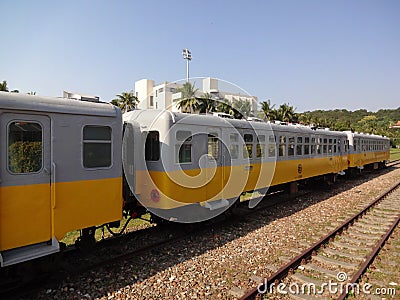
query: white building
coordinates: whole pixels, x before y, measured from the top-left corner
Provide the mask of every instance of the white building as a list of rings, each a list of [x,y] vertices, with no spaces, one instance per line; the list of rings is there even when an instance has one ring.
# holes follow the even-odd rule
[[[177,100],[181,99],[181,93],[177,90],[183,86],[183,84],[166,82],[156,85],[155,85],[154,80],[147,79],[143,79],[135,82],[135,94],[139,101],[138,109],[165,109],[173,111],[181,111],[176,107]],[[218,79],[208,77],[203,79],[202,84],[202,89],[196,93],[196,97],[201,97],[206,93],[211,94],[213,99],[220,100],[227,99],[231,104],[235,100],[246,101],[250,101],[251,113],[256,113],[257,111],[258,97],[237,93],[233,93],[226,91],[220,91],[218,85]]]
[[[139,103],[138,108],[143,109],[161,109],[174,110],[174,105],[176,111],[176,106],[173,101],[173,95],[177,93],[178,88],[182,87],[181,84],[165,82],[157,85],[154,84],[154,80],[143,79],[135,82],[135,96],[139,98]]]

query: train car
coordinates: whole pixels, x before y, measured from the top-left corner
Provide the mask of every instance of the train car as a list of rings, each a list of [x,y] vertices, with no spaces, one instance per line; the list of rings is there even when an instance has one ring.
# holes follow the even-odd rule
[[[278,151],[277,164],[272,185],[276,185],[325,175],[327,180],[335,182],[337,174],[343,174],[347,168],[347,138],[346,133],[320,129],[314,130],[308,127],[303,126],[283,125],[273,126]]]
[[[241,128],[231,125],[240,121],[206,115],[184,114],[153,110],[137,110],[124,114],[126,125],[124,137],[123,156],[125,176],[129,185],[129,189],[135,196],[132,202],[136,199],[153,213],[166,219],[181,222],[191,222],[200,221],[214,217],[234,203],[243,190],[253,189],[257,182],[259,169],[249,164],[249,158],[242,156],[249,151],[244,146],[243,135],[246,140],[251,133],[251,140],[246,141],[252,145],[256,142],[253,127],[246,121]],[[267,176],[263,176],[263,180],[267,180]],[[256,158],[260,161],[261,157]]]
[[[375,169],[384,165],[389,160],[390,156],[390,138],[371,134],[354,133],[349,131],[345,131],[348,137],[349,148],[348,159],[348,166],[352,171],[357,170],[362,170],[366,166],[371,166]]]
[[[120,220],[122,216],[122,173],[121,158],[122,118],[120,110],[109,104],[94,103],[60,98],[49,98],[0,92],[0,262],[2,267],[43,256],[59,251],[59,242],[67,232],[78,229],[83,229],[106,223]]]
[[[195,222],[216,216],[235,202],[242,193],[253,191],[265,194],[269,187],[323,175],[329,175],[333,177],[347,169],[347,154],[346,141],[347,137],[346,133],[312,129],[302,126],[287,126],[244,120],[236,120],[206,115],[192,115],[153,110],[135,110],[124,115],[126,127],[123,151],[126,164],[124,168],[129,192],[135,196],[130,198],[131,204],[136,199],[153,213],[166,219],[182,222]]]

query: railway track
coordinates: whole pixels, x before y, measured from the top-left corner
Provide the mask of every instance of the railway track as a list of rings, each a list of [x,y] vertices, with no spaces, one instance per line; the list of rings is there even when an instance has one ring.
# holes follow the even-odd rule
[[[398,159],[396,160],[390,161],[387,165],[387,167],[390,167],[400,164],[400,159]]]
[[[400,217],[400,182],[376,198],[359,212],[334,229],[327,235],[280,268],[268,278],[261,281],[259,285],[248,291],[240,300],[251,299],[282,297],[287,297],[299,299],[311,299],[324,297],[330,299],[344,299],[351,294],[373,292],[364,290],[360,292],[361,287],[358,282],[362,276],[399,223]]]

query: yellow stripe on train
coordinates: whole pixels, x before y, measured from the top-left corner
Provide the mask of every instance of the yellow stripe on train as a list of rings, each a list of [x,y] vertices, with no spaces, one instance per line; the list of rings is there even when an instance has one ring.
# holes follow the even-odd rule
[[[68,231],[84,228],[122,219],[122,178],[109,178],[111,179],[90,180],[56,183],[51,185],[47,184],[38,184],[4,187],[0,188],[0,249],[1,251],[50,240],[54,235],[59,241]]]
[[[242,192],[251,191],[265,188],[272,186],[326,174],[337,173],[347,168],[347,155],[316,158],[309,158],[297,160],[289,160],[274,162],[253,163],[236,166],[221,166],[217,167],[191,170],[183,170],[166,172],[154,171],[136,171],[136,193],[140,198],[140,202],[147,207],[165,209],[170,209],[189,204],[215,200],[236,198],[240,196]]]

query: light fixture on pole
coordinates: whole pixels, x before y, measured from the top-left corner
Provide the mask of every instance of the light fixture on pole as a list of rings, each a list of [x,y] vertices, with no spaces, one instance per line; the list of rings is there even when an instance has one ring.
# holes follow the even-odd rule
[[[183,58],[187,60],[187,74],[186,79],[187,77],[186,81],[189,82],[189,62],[192,58],[191,53],[188,49],[183,49],[182,52]]]

